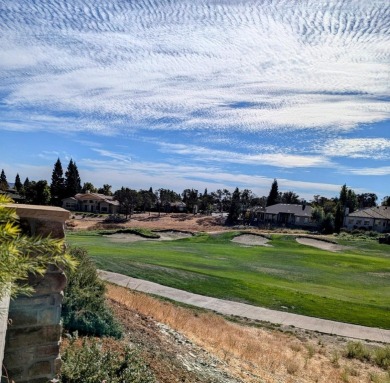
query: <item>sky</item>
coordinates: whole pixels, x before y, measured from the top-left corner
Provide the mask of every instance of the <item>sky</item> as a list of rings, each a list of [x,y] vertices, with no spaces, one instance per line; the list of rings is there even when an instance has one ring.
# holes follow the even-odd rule
[[[59,157],[65,171],[71,157],[77,163],[82,182],[92,182],[97,188],[109,183],[115,190],[123,186],[135,189],[166,188],[181,192],[186,188],[213,191],[220,188],[248,188],[259,196],[268,195],[273,179],[277,179],[280,191],[292,191],[309,201],[317,194],[328,197],[337,196],[343,183],[358,193],[375,192],[380,199],[390,194],[390,3],[386,0],[266,0],[260,1],[212,0],[1,0],[0,6],[0,168],[4,170],[9,182],[13,182],[17,173],[23,179],[50,181],[54,164]]]

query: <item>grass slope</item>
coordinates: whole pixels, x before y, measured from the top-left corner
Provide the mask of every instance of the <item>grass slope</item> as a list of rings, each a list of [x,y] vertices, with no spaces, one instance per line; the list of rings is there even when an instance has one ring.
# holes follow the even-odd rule
[[[159,242],[146,241],[130,243],[113,243],[95,232],[81,233],[74,232],[68,234],[68,243],[87,248],[99,268],[151,281],[205,295],[248,303],[269,308],[340,321],[375,327],[390,329],[390,259],[387,246],[368,241],[353,242],[353,248],[339,253],[334,253],[298,244],[292,236],[274,235],[269,243],[273,247],[244,247],[230,241],[237,233],[225,233],[218,235],[201,234],[187,239]],[[345,239],[343,244],[350,245]]]

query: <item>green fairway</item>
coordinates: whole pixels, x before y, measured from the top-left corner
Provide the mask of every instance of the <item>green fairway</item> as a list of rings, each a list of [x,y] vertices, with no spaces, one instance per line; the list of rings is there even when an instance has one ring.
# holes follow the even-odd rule
[[[115,243],[95,232],[72,232],[67,235],[68,244],[85,247],[93,258],[99,268],[209,296],[217,297],[300,314],[369,326],[390,329],[390,258],[388,245],[380,245],[373,240],[357,241],[343,241],[350,249],[334,253],[299,244],[293,236],[274,235],[269,243],[271,247],[256,246],[246,247],[230,241],[237,234],[233,232],[215,235],[200,234],[190,238],[173,241],[142,241],[130,243]]]

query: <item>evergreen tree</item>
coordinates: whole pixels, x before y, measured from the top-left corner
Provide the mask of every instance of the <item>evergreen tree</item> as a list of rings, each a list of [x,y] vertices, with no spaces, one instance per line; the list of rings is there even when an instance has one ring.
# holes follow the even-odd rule
[[[16,177],[15,178],[14,188],[15,188],[18,193],[20,193],[23,187],[23,183],[22,185],[19,174],[17,173]]]
[[[334,220],[334,229],[336,233],[340,233],[341,228],[343,225],[344,216],[343,214],[343,210],[339,202],[336,207],[336,210]]]
[[[278,203],[279,195],[278,188],[278,184],[276,179],[275,178],[272,184],[270,192],[268,197],[267,200],[266,206],[269,206],[274,205]]]
[[[54,166],[54,168],[52,174],[50,189],[51,199],[51,204],[57,206],[61,206],[62,201],[61,201],[65,196],[65,181],[64,181],[62,165],[60,159],[58,158]]]
[[[2,169],[0,177],[0,190],[6,191],[8,188],[8,184],[7,179],[5,174],[4,169]]]
[[[65,197],[72,197],[74,196],[81,191],[81,181],[76,163],[71,159],[68,166],[67,170],[65,174]]]
[[[227,220],[228,224],[235,224],[238,220],[240,215],[241,209],[240,196],[240,192],[238,188],[236,188],[232,195],[231,203]]]

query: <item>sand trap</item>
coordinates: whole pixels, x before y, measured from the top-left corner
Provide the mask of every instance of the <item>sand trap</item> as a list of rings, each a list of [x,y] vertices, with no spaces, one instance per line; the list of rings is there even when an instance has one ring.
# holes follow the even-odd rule
[[[261,236],[250,234],[243,234],[245,235],[240,235],[232,239],[232,242],[238,243],[243,245],[254,246],[272,246],[268,244],[267,244],[269,240],[266,238]]]
[[[175,231],[165,231],[163,232],[157,232],[155,233],[161,237],[159,238],[146,238],[136,234],[126,233],[117,233],[109,235],[102,235],[107,238],[112,242],[129,243],[139,241],[155,241],[176,240],[190,237],[193,235],[190,233]]]
[[[347,249],[349,247],[332,243],[319,240],[318,240],[311,238],[298,237],[296,240],[298,243],[309,246],[318,248],[324,250],[335,252]]]

